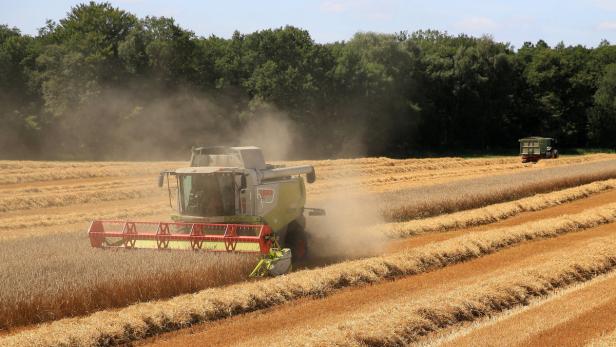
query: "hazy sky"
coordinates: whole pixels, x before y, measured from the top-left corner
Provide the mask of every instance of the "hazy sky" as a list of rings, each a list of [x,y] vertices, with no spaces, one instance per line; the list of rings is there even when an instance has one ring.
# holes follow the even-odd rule
[[[491,34],[496,40],[509,42],[518,47],[525,41],[536,41],[542,38],[551,45],[563,40],[566,44],[581,44],[595,47],[603,38],[616,43],[616,0],[533,0],[495,0],[459,1],[447,0],[419,1],[385,0],[381,1],[363,0],[286,0],[241,1],[237,0],[211,1],[183,0],[168,1],[158,0],[112,0],[112,4],[142,17],[148,15],[173,17],[181,26],[201,36],[215,35],[229,38],[234,30],[246,33],[261,29],[279,27],[288,24],[307,29],[318,43],[349,39],[357,31],[395,32],[403,30],[436,29],[456,34],[463,33],[474,35]],[[35,34],[47,19],[60,20],[72,6],[83,1],[63,0],[36,1],[32,0],[0,0],[0,23],[21,29],[23,33]]]

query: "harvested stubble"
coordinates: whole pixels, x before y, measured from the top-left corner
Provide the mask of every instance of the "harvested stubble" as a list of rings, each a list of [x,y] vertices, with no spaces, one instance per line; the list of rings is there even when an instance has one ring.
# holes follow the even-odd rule
[[[609,181],[596,182],[583,186],[524,199],[518,201],[491,206],[484,208],[451,215],[435,217],[424,220],[418,220],[407,222],[384,225],[379,228],[390,237],[404,237],[425,232],[441,231],[449,229],[467,226],[494,222],[511,216],[524,211],[532,211],[562,203],[576,199],[586,197],[592,194],[616,187],[616,180],[607,180]],[[139,206],[138,211],[131,211],[128,215],[151,214],[152,212],[151,206],[143,209]],[[49,248],[60,244],[53,242],[50,244],[43,240],[43,241]],[[81,219],[88,220],[90,216],[82,214]],[[112,218],[108,216],[98,216],[101,218]],[[71,219],[77,218],[71,215]],[[181,290],[176,293],[183,293]]]
[[[408,197],[401,198],[399,194],[388,193],[383,195],[387,203],[382,209],[387,216],[397,213],[397,219],[411,219],[422,216],[474,207],[504,200],[510,200],[518,195],[527,196],[537,192],[552,190],[597,180],[616,175],[616,163],[611,161],[554,169],[546,174],[541,171],[520,173],[492,178],[480,178],[453,183],[421,187],[403,191]],[[82,184],[71,184],[41,188],[0,189],[0,212],[26,210],[41,208],[67,206],[92,202],[117,201],[142,197],[157,198],[159,202],[157,210],[166,209],[166,194],[154,186],[152,177],[144,181],[138,179],[120,180]],[[58,225],[65,217],[48,214],[38,218],[42,225]],[[3,224],[19,227],[25,223],[16,220],[19,216],[3,217]],[[82,221],[81,218],[66,223]],[[393,207],[396,212],[388,212]],[[31,219],[33,224],[37,222]]]
[[[518,226],[471,234],[392,255],[346,262],[318,269],[302,271],[263,281],[231,286],[226,288],[212,288],[190,295],[179,296],[170,300],[137,304],[114,312],[97,312],[86,318],[58,320],[35,329],[0,339],[0,345],[15,346],[26,344],[35,346],[50,345],[73,345],[118,344],[152,335],[161,332],[182,328],[199,322],[219,319],[285,303],[303,297],[321,297],[342,288],[377,282],[389,278],[425,272],[463,261],[483,256],[528,240],[553,237],[566,233],[577,231],[616,221],[616,204],[611,204],[577,214],[525,224]],[[609,249],[616,250],[612,244]]]
[[[101,177],[136,176],[151,175],[156,174],[165,169],[185,166],[187,163],[179,162],[65,162],[43,161],[0,161],[0,170],[2,174],[0,177],[0,185],[59,180],[92,178]]]
[[[595,182],[580,186],[534,196],[514,201],[491,205],[486,207],[423,219],[404,222],[390,223],[371,227],[372,230],[380,231],[391,238],[402,238],[429,232],[441,232],[453,229],[488,224],[500,221],[524,212],[536,211],[587,197],[591,195],[616,188],[616,178],[610,180]]]
[[[524,164],[512,163],[510,158],[504,159],[492,159],[482,160],[455,158],[457,160],[437,159],[422,159],[400,160],[381,158],[375,164],[347,165],[334,161],[339,165],[323,166],[316,164],[315,168],[320,178],[326,181],[337,180],[338,185],[349,177],[363,178],[360,183],[367,186],[380,183],[385,184],[394,181],[418,181],[429,178],[448,177],[455,174],[472,175],[525,168]],[[305,165],[313,165],[307,161]]]
[[[503,202],[515,200],[533,195],[577,186],[591,182],[616,178],[616,160],[609,160],[600,162],[536,170],[511,174],[469,179],[449,183],[405,189],[393,194],[387,194],[385,204],[380,210],[387,221],[402,221],[461,211]]]
[[[429,187],[420,187],[402,191],[398,194],[386,194],[387,203],[383,208],[383,212],[389,220],[404,220],[429,216],[483,206],[487,204],[511,200],[539,192],[544,192],[601,179],[616,177],[616,160],[604,160],[587,164],[536,170],[509,175],[479,178]],[[0,189],[0,212],[4,212],[66,206],[94,202],[114,201],[150,197],[159,197],[164,202],[164,192],[156,188],[153,177],[148,176],[144,178],[119,179],[100,182],[70,183],[53,186],[6,188]],[[337,187],[341,182],[325,182]],[[350,184],[357,184],[352,180],[346,180]],[[374,177],[377,182],[383,178]]]
[[[469,159],[457,157],[427,158],[417,159],[393,159],[384,157],[374,158],[344,159],[286,162],[279,162],[283,164],[293,163],[295,165],[313,165],[318,169],[319,175],[328,178],[347,178],[349,173],[355,176],[368,176],[401,173],[408,173],[424,171],[435,171],[440,172],[444,170],[454,169],[458,170],[468,168],[489,168],[495,166],[502,166],[507,169],[522,168],[531,166],[520,162],[520,157],[473,158]],[[593,154],[584,156],[564,157],[560,159],[541,162],[541,166],[552,166],[567,165],[601,160],[614,159],[615,155],[607,154]]]
[[[91,248],[82,233],[12,240],[0,243],[0,329],[58,319],[154,299],[168,298],[177,295],[237,282],[245,279],[256,263],[255,255],[227,254],[222,255],[202,252],[182,251],[168,252],[153,250],[103,250]]]
[[[612,296],[602,296],[600,290],[612,285],[616,277],[616,271],[611,271],[592,280],[575,284],[556,292],[545,298],[538,298],[524,305],[476,321],[469,324],[465,324],[431,334],[427,338],[417,341],[416,346],[420,347],[467,346],[473,341],[481,341],[483,345],[518,346],[522,343],[528,345],[537,342],[529,340],[546,332],[567,324],[572,319],[576,319],[590,310],[594,311],[597,307],[593,305],[598,302],[605,303],[604,299]],[[578,335],[576,331],[571,330],[572,335],[566,335],[565,338],[571,337],[575,339],[572,344],[587,337]],[[594,296],[592,302],[588,302],[588,291],[592,291]],[[550,306],[559,311],[558,316],[554,316],[555,312],[549,310]],[[529,321],[524,318],[531,317],[535,311],[534,317],[540,319]],[[491,340],[482,341],[486,336]],[[551,256],[561,256],[552,252]]]
[[[156,202],[144,201],[136,201],[133,206],[120,207],[112,206],[105,208],[98,207],[92,211],[76,212],[72,212],[53,214],[46,213],[40,214],[17,215],[4,217],[0,217],[0,236],[0,240],[8,236],[13,238],[16,233],[30,235],[37,233],[33,229],[42,227],[63,226],[80,223],[82,225],[95,219],[123,219],[134,218],[157,215],[168,215],[173,212],[168,204],[162,203],[157,199]]]
[[[324,161],[309,161],[280,163],[294,165],[303,164],[314,165],[319,178],[316,183],[306,186],[310,196],[328,194],[333,190],[347,189],[351,191],[356,191],[359,185],[364,190],[375,192],[396,191],[403,187],[416,186],[432,182],[452,181],[466,178],[491,175],[520,170],[529,171],[542,168],[602,161],[614,159],[614,155],[600,154],[562,158],[557,160],[544,161],[537,165],[527,164],[522,164],[518,157],[501,157],[485,159],[443,158],[419,159],[404,159],[400,160],[385,158],[344,159]]]
[[[424,171],[433,171],[437,173],[450,169],[463,170],[467,168],[483,170],[490,172],[494,171],[494,167],[503,167],[499,171],[525,167],[529,164],[521,164],[518,157],[499,157],[486,159],[442,158],[416,159],[407,159],[399,160],[387,158],[370,158],[306,161],[289,161],[280,163],[290,165],[314,165],[320,177],[327,179],[346,178],[352,173],[363,176],[389,175],[403,173],[416,173]],[[67,162],[40,161],[0,161],[0,185],[61,180],[105,177],[136,176],[153,175],[165,169],[187,166],[187,162]],[[563,158],[557,160],[547,161],[541,166],[556,166],[612,159],[614,155],[602,154],[587,155]]]
[[[342,346],[401,346],[409,344],[430,333],[465,322],[469,322],[522,305],[526,305],[531,300],[551,294],[561,288],[589,280],[599,275],[613,271],[616,267],[616,237],[610,236],[588,243],[582,248],[566,253],[559,253],[544,262],[523,267],[514,272],[509,272],[477,283],[473,283],[457,288],[434,292],[425,298],[380,302],[369,310],[358,312],[349,317],[342,323],[328,326],[317,331],[291,331],[286,339],[275,341],[273,345],[286,346],[292,345],[321,346],[331,345]]]
[[[153,183],[153,178],[149,177],[142,180],[133,178],[122,180],[99,181],[30,188],[7,189],[0,188],[0,211],[11,211],[11,215],[0,215],[0,230],[10,231],[4,235],[11,238],[21,234],[19,229],[79,223],[96,218],[132,218],[157,214],[168,210],[165,191],[158,190]],[[464,196],[455,196],[461,191],[465,189],[464,185],[469,185],[468,181],[456,184],[438,185],[407,190],[407,194],[425,199],[421,201],[416,198],[408,199],[388,198],[391,194],[383,194],[384,199],[389,200],[387,208],[396,207],[409,215],[399,219],[415,218],[417,214],[431,214],[435,212],[429,207],[455,204],[466,205],[484,204],[469,192]],[[529,194],[536,188],[543,190],[599,179],[611,175],[605,172],[606,163],[585,166],[589,174],[578,174],[579,169],[573,170],[572,177],[554,178],[548,183],[535,183],[523,194]],[[117,208],[108,208],[99,211],[96,206],[86,212],[49,211],[45,208],[71,206],[75,204],[92,203],[96,204],[107,201],[130,201],[145,195],[149,201],[139,201],[136,206]],[[490,192],[495,194],[487,197],[491,202],[502,199],[509,200],[508,189],[519,189],[519,186],[510,186],[509,181],[535,182],[528,179],[528,173],[509,175],[509,180],[499,179],[500,185],[492,185]],[[474,179],[470,186],[483,186],[480,181],[491,180],[490,178]],[[443,217],[445,224],[451,225],[451,220],[447,217]],[[442,223],[438,220],[419,222],[423,225],[431,222]],[[29,211],[28,216],[18,215],[22,211]],[[429,210],[420,213],[416,211],[425,207]],[[42,208],[41,213],[35,210]],[[403,207],[399,204],[409,204]],[[459,218],[457,213],[453,218]],[[33,234],[27,232],[23,235]]]
[[[611,347],[616,346],[616,330],[610,333],[593,340],[589,343],[586,345],[589,347]]]
[[[73,186],[59,186],[55,188],[53,192],[46,192],[35,189],[30,189],[24,192],[20,191],[0,191],[2,195],[0,198],[0,212],[5,212],[43,208],[67,206],[86,203],[123,200],[134,199],[146,197],[163,196],[163,192],[155,186],[153,182],[146,184],[137,184],[133,182],[121,182],[100,185],[84,186],[83,185]]]

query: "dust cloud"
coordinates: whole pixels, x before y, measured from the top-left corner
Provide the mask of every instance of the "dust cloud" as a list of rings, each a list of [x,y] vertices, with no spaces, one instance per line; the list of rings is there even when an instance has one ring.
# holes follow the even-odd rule
[[[237,137],[238,141],[237,144],[243,146],[259,146],[263,151],[266,161],[278,161],[287,160],[294,158],[301,157],[299,146],[292,146],[301,139],[300,132],[295,127],[286,113],[280,111],[270,104],[264,103],[260,103],[259,107],[251,107],[249,115],[246,117],[246,124]]]
[[[261,101],[256,107],[246,97],[227,95],[211,95],[204,92],[181,88],[170,91],[147,89],[143,84],[123,89],[101,90],[95,96],[82,101],[78,106],[69,108],[63,114],[55,115],[57,121],[51,122],[48,135],[42,140],[44,152],[39,155],[49,158],[77,160],[127,160],[138,161],[161,160],[189,160],[191,146],[225,146],[254,145],[263,147],[267,160],[284,160],[301,156],[298,150],[302,146],[293,146],[294,142],[302,137],[286,114]]]
[[[381,233],[371,232],[369,226],[385,222],[379,210],[379,202],[375,196],[363,191],[360,178],[349,172],[345,179],[353,188],[334,189],[328,193],[327,197],[316,202],[311,206],[326,209],[326,216],[307,216],[307,230],[309,237],[310,263],[317,263],[375,255],[382,251],[386,241]],[[255,145],[262,148],[266,159],[277,161],[304,158],[305,154],[300,145],[301,134],[287,115],[268,104],[259,104],[259,108],[252,108],[249,121],[241,134],[241,145]],[[364,148],[360,136],[353,136],[341,146],[338,152],[342,156],[361,153]]]
[[[376,255],[383,252],[386,242],[384,234],[371,230],[370,226],[385,223],[379,211],[379,197],[362,190],[359,178],[350,176],[346,180],[356,181],[352,184],[353,190],[347,189],[334,189],[328,196],[313,203],[314,207],[325,208],[327,216],[307,217],[307,232],[309,236],[309,244],[311,257],[314,263],[342,260]]]
[[[202,91],[179,87],[172,91],[137,83],[124,89],[102,90],[65,114],[55,125],[45,147],[48,153],[70,153],[61,159],[116,160],[147,161],[152,160],[189,160],[192,146],[237,146],[254,145],[262,148],[267,161],[278,161],[308,158],[325,146],[334,146],[334,142],[310,138],[303,129],[299,129],[292,116],[261,100],[250,100],[237,95],[212,95]],[[357,181],[352,190],[336,189],[312,206],[327,209],[327,217],[309,217],[308,225],[311,241],[311,253],[321,258],[336,257],[348,258],[369,255],[380,252],[384,242],[376,233],[371,233],[368,226],[382,222],[377,201],[360,191],[360,178],[349,174],[346,180]],[[339,141],[337,149],[327,149],[322,152],[338,153],[329,158],[357,156],[363,152],[362,129],[356,125],[348,128],[337,127],[338,131],[345,133],[344,141]],[[306,143],[316,144],[307,148]]]
[[[53,105],[56,113],[46,115],[49,119],[44,122],[45,130],[39,138],[40,150],[34,156],[51,160],[128,160],[132,161],[175,160],[189,160],[192,146],[234,146],[255,145],[263,148],[266,159],[272,161],[324,158],[334,159],[360,156],[364,151],[366,137],[370,130],[363,125],[341,119],[327,119],[327,124],[321,124],[324,120],[312,114],[295,114],[280,110],[275,105],[232,89],[218,90],[198,90],[193,87],[179,85],[171,86],[155,82],[149,83],[133,81],[122,87],[108,88],[94,88],[92,92],[82,98],[62,104]],[[349,108],[346,113],[352,114],[355,109]],[[317,124],[306,124],[311,120]]]

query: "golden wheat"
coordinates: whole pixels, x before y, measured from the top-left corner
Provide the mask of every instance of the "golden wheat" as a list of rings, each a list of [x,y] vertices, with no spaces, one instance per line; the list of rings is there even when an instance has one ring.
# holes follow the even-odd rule
[[[402,220],[423,217],[483,206],[489,204],[520,198],[536,192],[544,192],[601,179],[616,177],[616,163],[612,160],[604,160],[588,164],[559,168],[539,170],[489,178],[484,177],[475,179],[449,183],[432,187],[418,187],[387,196],[387,202],[382,211],[389,220]],[[115,201],[158,196],[163,203],[165,192],[156,188],[153,175],[141,178],[131,178],[67,184],[11,188],[0,188],[0,212],[4,212],[66,206],[103,201]],[[335,187],[338,192],[346,184],[352,186],[358,184],[354,180],[348,179],[343,182],[325,182],[321,188],[308,188],[312,200],[319,200],[319,189],[324,195]],[[377,175],[371,178],[372,181],[383,182],[390,186],[394,186],[391,181]],[[418,178],[422,182],[429,179]]]
[[[539,195],[510,202],[492,205],[483,208],[407,222],[393,223],[370,227],[373,229],[377,228],[390,237],[404,237],[426,232],[441,231],[468,226],[492,223],[526,211],[534,211],[587,197],[596,193],[615,188],[616,180],[608,180],[588,184],[577,187]],[[172,211],[165,200],[166,195],[161,198],[159,194],[154,202],[139,202],[139,206],[129,206],[121,208],[97,209],[91,212],[71,212],[59,214],[37,214],[25,216],[20,215],[4,217],[0,217],[0,231],[17,231],[21,229],[49,226],[71,224],[98,219],[132,218],[159,214]],[[54,200],[36,201],[33,205],[39,205],[45,202],[52,205]],[[64,199],[56,205],[62,205],[71,199]],[[106,198],[117,196],[117,194],[109,194]],[[29,205],[21,200],[21,204]],[[0,235],[1,239],[7,235]]]
[[[511,203],[503,204],[505,206],[492,206],[476,211],[471,211],[454,216],[445,216],[428,219],[390,225],[381,228],[389,235],[393,237],[407,236],[421,232],[438,231],[450,228],[492,222],[499,219],[507,217],[525,210],[534,210],[581,197],[615,187],[616,179],[604,182],[597,182],[584,186],[525,199]],[[69,269],[74,268],[82,259],[91,257],[90,251],[83,241],[74,236],[59,238],[59,237],[31,239],[26,243],[16,243],[4,246],[23,254],[40,254],[41,250],[33,251],[30,242],[37,242],[37,248],[42,247],[47,250],[43,254],[55,249],[73,249],[63,259]],[[75,279],[64,279],[73,294],[74,308],[64,310],[71,313],[58,313],[38,314],[34,321],[48,320],[52,317],[59,317],[92,311],[92,309],[78,302],[80,296],[85,297],[93,295],[87,293],[88,288],[80,288],[75,291]],[[34,292],[40,291],[40,287],[50,289],[54,287],[43,283],[34,283],[26,278],[13,279],[10,282],[28,283],[28,288]],[[46,307],[39,302],[28,304],[5,295],[5,299],[22,307],[33,306]],[[15,316],[13,324],[19,324],[28,320],[27,316],[32,313],[32,309],[22,309],[21,318]],[[28,262],[29,272],[38,272],[37,267],[48,267],[47,263]],[[7,304],[4,309],[9,310],[4,317],[4,323],[0,318],[0,326],[10,324],[8,317],[13,305]],[[177,284],[171,292],[178,294],[185,292],[187,286]],[[147,209],[131,211],[129,215],[150,214],[153,210]],[[109,300],[100,300],[100,307],[108,307],[122,305],[116,300],[114,304],[104,303]],[[124,282],[131,286],[142,279],[130,277]],[[84,273],[103,271],[100,265],[96,265]],[[39,281],[50,281],[55,284],[61,282],[49,279],[49,276],[38,277]],[[152,280],[147,272],[143,274],[133,273],[133,275],[143,275],[147,282]],[[51,308],[56,300],[60,300],[52,296],[47,304]],[[59,288],[55,288],[53,293],[61,297],[63,291]],[[83,221],[90,220],[86,213],[78,215]],[[99,285],[93,292],[103,292],[105,286]],[[101,264],[95,258],[91,258],[93,264]],[[58,274],[65,276],[64,271],[58,268]],[[70,219],[77,219],[77,215],[71,215]],[[165,295],[152,295],[152,297],[162,297]],[[10,273],[10,265],[5,272]],[[46,297],[42,293],[39,297]],[[200,289],[207,287],[202,285]],[[130,298],[125,302],[131,302]],[[48,312],[54,311],[48,308]]]
[[[308,165],[313,165],[325,174],[337,175],[339,177],[345,176],[337,174],[341,168],[345,173],[355,169],[358,174],[374,172],[380,173],[406,172],[430,170],[439,171],[445,169],[502,165],[507,165],[511,168],[531,167],[533,165],[521,163],[520,158],[516,156],[509,156],[507,157],[477,158],[446,157],[436,158],[402,159],[394,159],[383,157],[348,159],[309,160],[286,162],[277,162],[281,164]],[[616,155],[610,154],[592,154],[580,156],[562,157],[558,160],[545,161],[541,162],[541,166],[556,166],[603,160],[616,158]]]
[[[532,165],[520,163],[519,157],[497,157],[485,159],[443,158],[409,159],[372,158],[279,162],[288,165],[300,165],[304,164],[313,165],[324,179],[347,178],[349,173],[369,176],[400,173],[416,173],[422,171],[434,171],[438,174],[441,170],[454,169],[459,170],[464,168],[485,167],[486,172],[508,170],[527,167]],[[60,180],[105,177],[153,175],[165,169],[187,166],[187,162],[178,161],[172,162],[63,162],[41,161],[0,161],[0,184],[12,184]],[[616,156],[609,154],[593,154],[581,156],[566,157],[556,160],[541,162],[541,166],[555,166],[614,159]],[[501,168],[493,167],[505,165]]]
[[[91,248],[86,237],[80,234],[54,235],[0,242],[0,323],[0,330],[15,326],[35,323],[89,313],[98,310],[126,305],[137,302],[163,298],[245,280],[257,261],[255,255],[229,254],[217,254],[187,251],[168,252],[153,250],[104,250]]]
[[[616,330],[611,332],[593,340],[589,342],[586,346],[591,347],[611,347],[616,346]]]
[[[40,162],[24,161],[0,161],[0,170],[2,174],[0,177],[0,185],[13,184],[20,184],[58,180],[79,179],[105,177],[134,176],[152,175],[158,173],[162,170],[177,167],[186,166],[186,163],[180,162],[67,162],[58,162],[44,161]]]
[[[148,177],[144,179],[134,178],[43,186],[27,188],[0,188],[0,212],[14,212],[8,215],[0,216],[0,230],[12,231],[4,234],[3,237],[13,237],[20,234],[27,235],[32,233],[20,233],[19,229],[77,223],[87,220],[87,213],[92,218],[140,217],[150,215],[146,211],[151,208],[153,216],[168,209],[166,190],[160,190],[155,187],[154,178]],[[446,184],[420,187],[398,193],[388,193],[381,195],[385,200],[381,208],[386,217],[403,220],[485,205],[522,196],[532,195],[538,191],[552,190],[606,178],[616,175],[616,169],[611,161],[604,161],[589,166],[562,168],[548,174],[528,173],[521,173],[493,178],[481,178]],[[122,206],[116,209],[106,208],[106,211],[98,211],[98,206],[92,206],[92,212],[60,211],[51,211],[46,208],[64,207],[115,201],[130,201],[146,197],[149,201],[135,201],[141,206]],[[18,214],[19,211],[28,211],[27,216]],[[319,196],[312,198],[319,202]]]
[[[481,159],[448,158],[428,159],[411,159],[397,160],[385,158],[374,158],[365,162],[361,159],[355,159],[362,164],[345,164],[346,160],[332,160],[325,163],[321,161],[311,162],[310,161],[281,163],[291,165],[303,164],[314,165],[319,179],[316,184],[308,187],[316,192],[320,192],[333,186],[346,185],[349,177],[357,178],[362,186],[367,188],[374,186],[380,190],[395,190],[397,187],[387,187],[392,183],[420,183],[427,180],[449,180],[480,175],[482,176],[516,170],[540,168],[586,163],[615,159],[615,155],[593,155],[574,157],[542,163],[540,165],[522,164],[517,157]]]
[[[596,181],[616,178],[616,161],[605,161],[595,163],[553,168],[509,174],[469,179],[441,184],[427,185],[404,190],[386,195],[381,211],[386,220],[393,221],[402,221],[461,211],[518,199],[533,195],[576,186]]]
[[[492,222],[526,210],[534,210],[571,200],[587,196],[593,193],[613,188],[616,184],[616,179],[604,182],[597,182],[584,186],[525,199],[511,203],[507,203],[502,206],[497,205],[474,211],[470,211],[454,215],[382,226],[381,229],[391,237],[401,237],[416,234],[421,232],[440,231],[450,228]],[[48,250],[69,248],[74,250],[65,255],[63,261],[67,263],[80,262],[82,258],[91,256],[85,243],[74,236],[59,238],[53,235],[52,238],[40,238],[36,241],[28,240],[28,243],[18,243],[10,244],[11,249],[20,253],[40,253],[40,251],[32,251],[30,242],[35,242]],[[36,285],[24,278],[20,278],[17,282],[22,283],[29,283],[28,286],[36,291],[41,287],[52,288],[48,285],[41,283]],[[144,210],[129,212],[130,215],[148,215],[153,212],[147,208]],[[31,272],[37,272],[37,266],[43,266],[47,267],[47,263],[42,264],[30,261]],[[183,292],[180,288],[184,288],[187,286],[174,286],[174,293],[179,294]],[[130,278],[125,281],[132,285],[140,279]],[[86,213],[78,216],[85,221],[90,220]],[[99,266],[93,266],[87,273],[100,270]],[[101,304],[100,308],[119,305]],[[82,309],[74,309],[75,313],[86,310]],[[48,280],[47,276],[38,278],[40,280]],[[61,289],[55,289],[56,293],[61,293]],[[10,299],[17,304],[20,300]],[[7,305],[5,309],[10,309],[12,305]],[[8,324],[5,316],[5,322],[0,326]],[[75,303],[75,307],[84,306]],[[76,219],[76,214],[69,217]],[[61,314],[56,314],[55,317],[61,317]],[[67,268],[75,268],[74,264]],[[59,283],[53,279],[52,283]],[[81,292],[88,290],[81,288]],[[77,301],[77,294],[73,299]],[[21,318],[22,322],[28,318]],[[43,320],[37,317],[36,321]],[[54,301],[52,297],[50,306]],[[6,269],[8,274],[11,269]],[[143,274],[146,278],[148,273]],[[94,261],[95,264],[100,262]]]
[[[157,196],[163,196],[162,192],[154,186],[126,187],[110,189],[97,189],[89,191],[67,192],[47,194],[34,194],[23,196],[15,196],[9,195],[0,197],[0,212],[35,209],[42,208],[76,205],[87,203],[120,200],[136,199],[146,197]]]
[[[113,312],[100,311],[84,318],[66,319],[43,325],[37,328],[0,339],[0,345],[10,346],[24,344],[36,346],[49,345],[89,345],[127,342],[164,331],[177,329],[204,321],[213,320],[277,305],[303,297],[318,297],[329,294],[341,288],[377,282],[387,278],[421,273],[466,260],[476,258],[529,240],[552,237],[616,221],[616,203],[577,214],[474,234],[467,235],[408,251],[385,256],[346,262],[318,269],[295,272],[289,275],[252,283],[246,283],[225,288],[211,288],[195,294],[179,296],[169,300],[138,304]],[[616,248],[610,245],[612,252]]]
[[[529,338],[536,337],[559,326],[577,318],[610,300],[611,296],[600,295],[602,290],[610,290],[616,279],[616,271],[611,271],[592,280],[575,284],[551,294],[546,298],[539,298],[530,301],[527,305],[514,308],[502,313],[489,316],[471,323],[438,332],[418,341],[416,345],[422,347],[467,346],[474,341],[481,341],[483,345],[518,346],[522,344],[528,345]],[[585,337],[578,335],[574,329],[567,336],[578,342]],[[515,333],[501,330],[506,326],[510,327]],[[526,319],[530,317],[541,318],[530,322]],[[589,292],[593,292],[593,297],[589,298]],[[557,317],[553,314],[558,309]],[[559,256],[559,254],[549,254],[553,256]],[[493,333],[498,330],[498,334]],[[489,340],[479,340],[487,338]]]
[[[14,264],[2,271],[2,283],[10,283],[7,293],[13,286],[15,295],[6,294],[1,304],[0,323],[6,326],[24,324],[86,313],[105,308],[123,306],[132,302],[167,297],[240,280],[249,269],[241,260],[230,264],[214,259],[203,260],[208,276],[195,280],[189,264],[193,260],[176,255],[164,262],[133,261],[133,254],[129,258],[85,255],[76,250],[67,253],[54,270],[56,277],[40,272],[50,268],[44,261],[52,256],[37,248],[28,254],[36,254],[40,257],[25,269],[32,277],[17,277],[11,271],[19,267],[12,258],[4,263]],[[442,250],[421,248],[419,253],[398,258],[390,256],[346,263],[312,272],[299,272],[285,278],[297,287],[293,290],[284,279],[263,284],[249,283],[234,290],[242,294],[237,300],[220,291],[221,302],[206,301],[193,308],[194,300],[202,300],[201,293],[164,302],[161,308],[144,304],[121,310],[124,319],[110,319],[111,328],[75,334],[72,343],[104,342],[107,338],[124,340],[147,335],[163,329],[173,329],[198,321],[213,319],[277,304],[303,296],[324,295],[336,288],[378,281],[388,277],[417,273],[475,257],[534,238],[549,237],[613,220],[612,211],[602,212],[609,216],[598,221],[596,214],[578,223],[574,221],[549,221],[561,225],[559,231],[540,225],[514,239],[490,233],[499,240],[459,239],[463,246],[441,243]],[[103,170],[95,164],[37,163],[29,164],[0,162],[0,170],[12,178],[0,183],[17,183],[107,176],[111,179],[72,183],[60,186],[44,185],[25,187],[7,185],[0,189],[0,211],[15,211],[75,205],[91,202],[116,201],[147,197],[152,201],[166,197],[156,189],[152,175],[162,168],[185,166],[185,163],[111,164]],[[317,166],[317,172],[325,171],[323,185],[310,188],[314,192],[343,184],[356,184],[345,175],[347,170],[366,177],[360,184],[377,187],[399,182],[418,182],[423,184],[453,177],[491,174],[530,167],[516,162],[517,158],[469,160],[461,158],[399,161],[376,157],[359,163]],[[555,189],[615,176],[613,156],[587,156],[541,164],[546,167],[578,162],[591,164],[506,175],[500,178],[477,178],[477,190],[456,199],[446,200],[463,209]],[[78,222],[88,217],[78,212],[30,218],[13,213],[0,217],[16,228],[27,228],[33,225],[59,225]],[[401,195],[416,192],[407,190],[386,204],[407,208],[400,214],[405,219],[450,211],[440,205],[426,214],[413,208],[427,206]],[[460,189],[447,190],[453,185],[468,186],[468,181],[424,189],[433,204],[446,197],[460,195]],[[140,216],[149,215],[147,209],[133,207],[122,210],[108,209],[100,218],[111,218],[128,213]],[[60,249],[72,249],[79,242],[69,241],[55,243],[36,238],[54,254]],[[134,268],[140,270],[133,275],[120,277],[101,270],[103,262],[119,269],[121,275]],[[584,197],[580,192],[570,192],[537,204],[557,204],[556,200]],[[10,259],[28,247],[12,247],[16,243],[8,243],[2,254]],[[491,185],[489,192],[478,199],[473,192],[486,190],[485,184]],[[274,300],[254,288],[274,292]],[[147,307],[148,312],[137,313],[130,309]],[[521,185],[509,186],[512,178],[517,178]],[[91,251],[81,240],[80,249]],[[412,258],[423,251],[423,258]],[[74,333],[69,330],[60,340]],[[112,179],[126,175],[129,179]],[[166,273],[168,262],[174,263]],[[130,178],[139,175],[149,175],[141,178]],[[149,212],[160,213],[164,208]],[[590,195],[595,187],[585,192]],[[405,261],[411,266],[401,266]],[[23,283],[26,287],[13,283]],[[75,328],[69,324],[64,327]]]
[[[371,229],[383,233],[391,238],[401,238],[429,232],[439,232],[453,229],[486,224],[497,222],[527,211],[536,211],[586,197],[597,193],[616,188],[616,179],[605,180],[549,193],[537,195],[519,200],[492,205],[482,208],[418,220],[412,220],[407,222],[391,223],[371,227]]]
[[[16,215],[4,217],[0,217],[0,239],[11,237],[17,235],[28,236],[38,228],[56,226],[64,226],[74,224],[81,224],[82,229],[86,222],[89,222],[95,219],[122,219],[144,217],[156,215],[169,215],[173,211],[169,206],[159,199],[155,199],[155,201],[145,200],[134,200],[133,206],[129,205],[125,206],[119,205],[110,206],[105,208],[99,206],[92,210],[77,212],[66,212],[55,214],[46,213],[40,214]],[[57,230],[60,231],[67,231],[64,227]]]

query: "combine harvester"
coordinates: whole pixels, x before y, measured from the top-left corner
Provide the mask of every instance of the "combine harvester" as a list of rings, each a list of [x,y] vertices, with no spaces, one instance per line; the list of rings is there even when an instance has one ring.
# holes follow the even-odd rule
[[[193,147],[190,167],[164,171],[160,175],[158,185],[162,188],[166,180],[170,204],[172,205],[172,196],[177,188],[178,214],[171,216],[173,222],[149,222],[98,220],[92,221],[88,232],[91,245],[98,248],[126,248],[183,249],[199,251],[250,253],[263,255],[250,276],[278,275],[290,272],[292,263],[305,259],[308,251],[304,212],[308,211],[310,215],[325,215],[325,210],[305,208],[306,194],[304,179],[299,175],[306,175],[307,183],[313,183],[316,178],[313,166],[284,167],[266,164],[261,149],[257,147]],[[175,178],[175,184],[170,184],[171,177]]]

